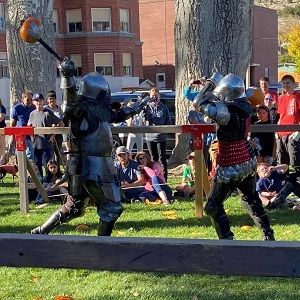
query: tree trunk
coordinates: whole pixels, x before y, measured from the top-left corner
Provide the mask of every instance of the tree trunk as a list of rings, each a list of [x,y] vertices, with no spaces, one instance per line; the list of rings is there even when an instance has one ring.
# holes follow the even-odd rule
[[[202,76],[206,76],[210,77],[215,70],[224,75],[232,72],[244,79],[250,63],[252,48],[252,20],[253,0],[176,0],[175,9],[175,61],[176,111],[176,124],[187,124],[187,115],[192,105],[182,96],[184,89],[192,78],[198,79]],[[188,152],[187,136],[179,135],[178,142],[169,163],[182,163]]]
[[[8,64],[10,72],[10,94],[11,92],[10,107],[21,99],[21,95],[24,90],[30,90],[34,93],[41,93],[45,94],[48,90],[55,90],[56,70],[56,59],[52,57],[46,49],[38,42],[33,44],[29,44],[20,39],[19,33],[19,29],[21,25],[21,21],[31,17],[35,17],[41,20],[43,26],[43,30],[41,38],[53,48],[55,42],[54,35],[54,30],[52,18],[53,4],[54,0],[7,0],[5,9],[6,11],[6,36],[8,56]]]

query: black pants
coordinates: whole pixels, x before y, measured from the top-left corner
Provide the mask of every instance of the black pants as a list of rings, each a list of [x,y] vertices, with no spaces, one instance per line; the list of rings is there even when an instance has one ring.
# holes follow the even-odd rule
[[[166,151],[166,141],[164,142],[152,142],[147,141],[147,146],[152,160],[153,160],[162,164],[163,168],[164,177],[167,183],[167,178],[168,172],[167,168]]]

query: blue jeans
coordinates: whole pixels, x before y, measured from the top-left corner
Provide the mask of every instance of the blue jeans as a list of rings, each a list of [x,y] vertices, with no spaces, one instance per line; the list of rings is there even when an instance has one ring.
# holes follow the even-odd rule
[[[50,161],[53,153],[53,149],[52,148],[42,149],[36,149],[35,147],[34,152],[34,160],[39,170],[41,176],[43,177],[43,172],[42,168],[43,164],[43,154],[44,156],[44,161],[45,165],[44,165],[46,168],[47,163]]]
[[[164,191],[166,195],[168,200],[171,200],[172,196],[172,189],[166,184],[157,176],[153,176],[152,181],[154,191],[145,191],[140,194],[139,197],[140,198],[144,201],[147,199],[150,201],[154,201],[159,198],[160,200],[159,193],[162,191]]]
[[[138,198],[141,193],[145,191],[145,189],[141,187],[137,188],[132,188],[124,190],[123,191],[124,195],[126,199],[125,199],[122,196],[121,201],[122,203],[127,202],[129,202],[125,200],[128,199],[137,198]]]

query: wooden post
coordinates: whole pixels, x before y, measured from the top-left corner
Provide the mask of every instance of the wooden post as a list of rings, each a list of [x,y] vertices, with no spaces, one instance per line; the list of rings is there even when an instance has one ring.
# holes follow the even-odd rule
[[[17,158],[18,156],[18,162],[19,182],[20,203],[20,209],[21,213],[27,213],[29,210],[29,201],[28,190],[27,173],[27,169],[26,152],[24,151],[18,151]]]
[[[16,142],[16,147],[18,151],[18,163],[19,181],[20,203],[20,211],[23,213],[27,213],[29,210],[28,184],[27,181],[27,166],[26,147],[27,149],[26,142],[26,135],[33,135],[34,131],[33,127],[5,127],[3,132],[7,135],[14,135]]]
[[[208,133],[213,132],[214,128],[213,124],[199,124],[195,125],[182,125],[182,133],[192,133],[194,136],[195,161],[195,179],[196,177],[195,186],[195,214],[196,218],[203,218],[203,191],[205,192],[206,196],[208,196],[210,188],[209,184],[208,175],[207,173],[203,155],[203,133]]]

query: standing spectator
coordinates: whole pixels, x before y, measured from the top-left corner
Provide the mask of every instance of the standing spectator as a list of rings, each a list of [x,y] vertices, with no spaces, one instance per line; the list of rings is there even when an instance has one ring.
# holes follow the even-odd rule
[[[142,151],[137,153],[135,157],[135,161],[139,163],[138,170],[142,170],[145,180],[145,191],[140,194],[138,197],[145,201],[147,198],[151,202],[156,201],[154,200],[160,199],[163,205],[168,206],[171,204],[172,191],[170,187],[166,184],[160,164],[156,162],[151,160],[150,155],[146,152]]]
[[[35,105],[33,104],[32,103],[32,92],[30,91],[24,91],[22,94],[22,102],[17,104],[18,105],[13,106],[11,114],[10,126],[13,127],[18,127],[27,126],[27,125],[29,118],[30,113],[36,109]],[[33,151],[33,147],[32,143],[31,138],[30,136],[26,136],[26,154],[29,159],[33,160],[34,156]],[[13,135],[10,144],[14,143],[14,138]]]
[[[0,135],[0,165],[5,164],[5,145],[6,147],[5,140],[5,135]],[[0,128],[2,128],[6,127],[5,118],[6,114],[6,110],[2,103],[2,99],[0,97]]]
[[[269,118],[271,122],[271,124],[276,124],[278,122],[277,113],[277,103],[273,102],[275,101],[272,94],[271,93],[267,93],[264,98],[264,104],[268,107],[269,111]]]
[[[33,95],[33,99],[36,109],[30,114],[28,122],[28,126],[39,127],[52,127],[56,126],[63,127],[63,122],[56,116],[55,116],[53,112],[44,107],[44,98],[42,94],[37,93]],[[43,157],[45,160],[45,167],[50,160],[52,156],[53,152],[53,146],[55,134],[49,135],[51,134],[35,134],[33,138],[34,156],[34,160],[37,165],[40,173],[43,177],[43,172],[42,168],[43,164]]]
[[[278,109],[279,119],[278,124],[281,125],[295,124],[299,124],[300,120],[300,93],[294,90],[295,80],[293,76],[289,75],[284,75],[281,80],[284,92],[284,94],[279,98]],[[277,154],[278,164],[287,164],[292,166],[298,175],[300,174],[300,132],[287,131],[283,132],[277,132],[278,138],[276,139],[277,145]]]
[[[124,146],[121,146],[116,149],[116,154],[118,161],[116,165],[117,172],[123,193],[125,197],[122,197],[121,202],[134,202],[139,199],[139,195],[144,191],[144,177],[138,169],[139,163],[131,159],[130,158],[130,154],[128,149]]]
[[[259,81],[261,90],[263,90],[262,91],[265,98],[267,94],[271,94],[273,99],[274,104],[275,106],[278,102],[278,93],[275,91],[270,91],[269,88],[269,81],[268,77],[261,77]]]
[[[63,112],[61,108],[56,102],[56,95],[55,91],[52,90],[47,92],[46,100],[48,104],[46,105],[45,106],[46,109],[51,110],[54,114],[56,116],[61,120],[63,120],[64,114],[63,116]],[[61,134],[57,134],[55,135],[54,146],[55,160],[57,161],[60,166],[61,164],[61,155],[62,147],[63,137]]]
[[[143,151],[143,133],[129,133],[127,139],[127,148],[129,151],[131,156],[134,144],[136,144],[137,150],[138,152]],[[129,126],[143,126],[144,122],[144,113],[143,111],[138,114],[137,114],[130,118],[126,121],[128,127]],[[131,102],[127,105],[129,106],[133,104],[135,102]]]
[[[189,86],[185,88],[184,92],[183,97],[191,101],[193,101],[196,96],[204,85],[205,85],[207,78],[208,77],[204,76],[199,80],[194,80],[194,79],[190,81]]]
[[[271,163],[275,160],[276,156],[276,149],[275,136],[274,132],[255,132],[250,135],[251,139],[249,140],[251,144],[255,151],[256,157],[258,163]],[[269,118],[269,111],[268,107],[264,105],[260,105],[257,109],[257,113],[258,121],[254,123],[257,125],[264,125],[271,124],[271,120]]]
[[[149,126],[162,125],[171,125],[170,113],[166,105],[160,102],[160,94],[158,88],[152,88],[150,91],[150,95],[151,99],[146,108],[145,113],[145,120],[149,122]],[[151,159],[157,162],[161,162],[163,166],[164,177],[167,183],[167,166],[166,151],[166,147],[167,133],[146,133],[146,137],[147,145],[150,155],[151,155]]]

